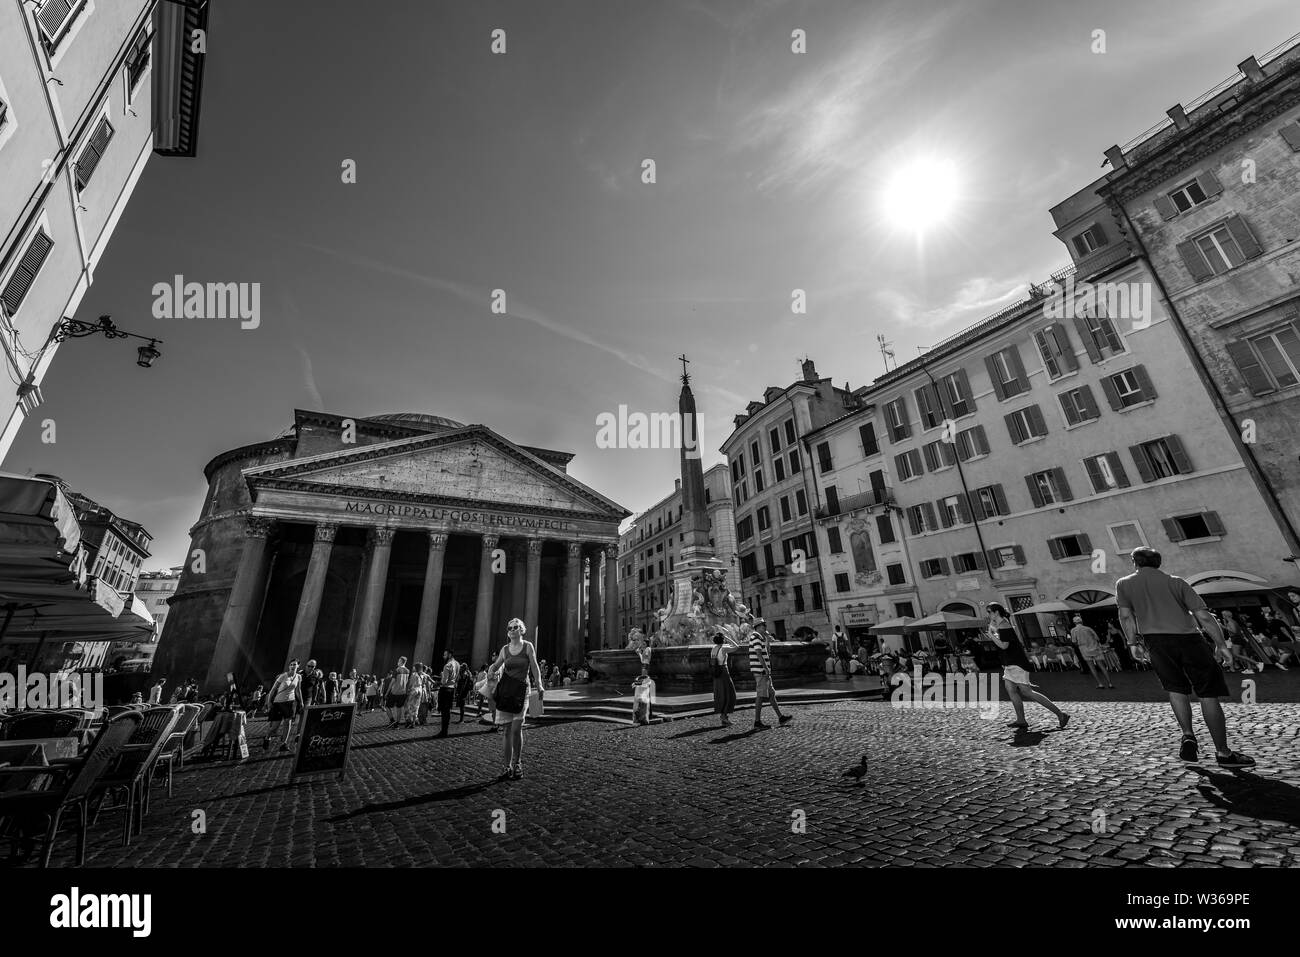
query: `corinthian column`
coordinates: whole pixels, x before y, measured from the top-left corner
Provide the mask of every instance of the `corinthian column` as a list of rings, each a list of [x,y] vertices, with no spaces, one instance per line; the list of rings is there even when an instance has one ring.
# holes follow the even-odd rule
[[[338,525],[322,523],[315,526],[314,542],[300,598],[286,660],[297,659],[304,663],[310,658],[329,562]]]
[[[568,558],[564,583],[564,633],[559,646],[563,649],[562,660],[572,665],[581,660],[579,627],[581,592],[582,564],[582,543],[576,541],[567,543]]]
[[[617,571],[618,545],[605,545],[604,551],[605,557],[605,644],[614,649],[621,647],[621,637],[619,623],[619,599],[617,583]]]
[[[478,585],[471,661],[477,664],[487,660],[491,637],[492,612],[495,581],[495,576],[492,569],[492,554],[497,546],[499,539],[498,535],[486,534],[482,536],[482,546]]]
[[[218,639],[206,678],[205,691],[212,692],[226,690],[225,674],[238,670],[241,661],[248,660],[260,615],[266,588],[266,578],[273,550],[270,543],[274,521],[257,516],[249,516],[245,529],[246,538],[241,559],[221,623]]]
[[[429,547],[420,613],[417,628],[417,638],[412,660],[437,666],[432,657],[436,642],[436,634],[446,549],[449,536],[444,531],[428,530]]]
[[[587,646],[582,651],[599,650],[602,646],[602,638],[603,632],[601,618],[603,611],[601,599],[600,565],[601,549],[597,546],[593,546],[590,554],[588,596],[588,629]]]
[[[390,527],[376,527],[370,533],[371,551],[364,588],[356,651],[352,666],[362,673],[372,673],[374,669],[374,654],[376,649],[378,628],[383,606],[394,529]]]
[[[524,620],[531,634],[538,636],[539,614],[540,572],[542,551],[544,546],[544,539],[530,539],[527,543],[527,563],[524,611]]]

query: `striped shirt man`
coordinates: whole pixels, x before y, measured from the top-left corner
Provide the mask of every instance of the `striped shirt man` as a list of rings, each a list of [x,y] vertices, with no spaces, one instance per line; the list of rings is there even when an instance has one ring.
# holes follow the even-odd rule
[[[770,665],[768,655],[766,636],[758,631],[753,631],[749,640],[749,661],[751,673],[755,675],[766,674],[770,672]]]

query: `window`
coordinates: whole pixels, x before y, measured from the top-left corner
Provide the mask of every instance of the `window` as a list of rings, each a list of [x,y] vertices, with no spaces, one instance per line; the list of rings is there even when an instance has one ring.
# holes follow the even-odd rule
[[[1071,501],[1073,497],[1063,471],[1059,467],[1027,475],[1026,480],[1034,506],[1041,507],[1052,504]]]
[[[941,400],[949,412],[952,418],[960,418],[972,413],[976,410],[967,375],[964,369],[941,377],[939,387]]]
[[[1006,498],[1001,484],[996,484],[976,489],[972,496],[972,501],[980,520],[993,516],[1010,514]]]
[[[942,407],[935,393],[934,387],[930,385],[925,385],[914,390],[918,411],[922,429],[931,429],[939,427],[944,418]]]
[[[759,508],[756,514],[757,516],[758,527],[759,531],[767,531],[771,526],[771,520],[769,507],[765,505]]]
[[[921,577],[926,579],[938,577],[943,577],[948,575],[948,561],[944,558],[935,558],[933,559],[925,559],[920,562],[920,571]]]
[[[760,463],[760,452],[758,440],[753,440],[750,447],[751,455],[751,459],[757,467]]]
[[[786,640],[786,623],[782,618],[775,621],[775,640],[782,641]]]
[[[1124,350],[1123,344],[1118,336],[1110,319],[1102,315],[1076,315],[1074,321],[1079,335],[1092,362],[1098,363],[1114,355],[1122,354]]]
[[[1126,555],[1134,549],[1148,544],[1139,524],[1131,521],[1112,524],[1107,527],[1117,552],[1122,555]]]
[[[837,592],[842,593],[850,591],[850,587],[849,575],[846,573],[838,573],[833,577]]]
[[[1131,484],[1117,453],[1109,452],[1099,455],[1090,457],[1083,460],[1094,494],[1121,488],[1127,488]]]
[[[1225,529],[1217,513],[1213,511],[1205,511],[1162,519],[1162,525],[1171,542],[1184,543],[1208,539],[1216,539],[1224,535]]]
[[[1076,425],[1099,418],[1099,411],[1089,386],[1085,385],[1060,394],[1058,398],[1067,422],[1070,426]]]
[[[987,557],[990,568],[1021,567],[1025,566],[1025,554],[1023,548],[1017,545],[1003,545],[990,550]]]
[[[1049,379],[1055,379],[1077,370],[1078,366],[1073,350],[1063,326],[1055,323],[1034,333],[1034,339]]]
[[[0,99],[0,131],[3,131],[6,125],[9,121],[8,112],[8,104],[2,99]]]
[[[940,441],[934,441],[922,447],[925,463],[928,470],[932,472],[953,466],[956,460],[953,444],[948,442]]]
[[[887,544],[895,542],[897,540],[891,519],[888,513],[876,516],[877,527],[879,539],[881,544]]]
[[[828,514],[834,515],[840,513],[840,506],[837,487],[832,485],[824,488]]]
[[[1052,557],[1057,560],[1062,560],[1071,558],[1090,557],[1092,552],[1092,546],[1089,538],[1086,534],[1078,533],[1073,533],[1048,539],[1047,543]]]
[[[661,559],[658,563],[658,573],[661,578],[664,574],[664,563]]]
[[[765,484],[764,475],[760,464],[755,469],[753,476],[755,490],[755,494],[763,492],[765,488]]]
[[[786,522],[790,521],[790,495],[781,495],[781,521]]]
[[[1074,237],[1072,241],[1076,252],[1080,258],[1084,257],[1107,244],[1107,239],[1105,233],[1100,224],[1094,224],[1081,234]]]
[[[885,405],[884,409],[887,431],[892,442],[897,442],[910,437],[910,427],[908,423],[908,416],[905,399],[901,397]]]
[[[959,524],[969,524],[971,520],[971,514],[963,496],[954,495],[938,500],[936,504],[940,521],[944,528],[949,528]]]
[[[753,517],[746,517],[737,523],[737,535],[738,541],[742,543],[752,538],[754,533],[753,528]]]
[[[1036,404],[1008,414],[1004,417],[1013,444],[1021,444],[1033,438],[1038,438],[1047,434],[1047,429],[1040,409]]]
[[[985,568],[986,564],[983,554],[979,552],[960,553],[952,557],[953,574],[962,574],[971,573]]]
[[[821,587],[820,582],[814,580],[811,584],[812,602],[812,606],[814,610],[820,610],[823,606]]]
[[[1262,254],[1262,248],[1240,216],[1233,215],[1223,222],[1176,246],[1194,280],[1198,281],[1226,272]]]
[[[784,428],[787,446],[796,443],[796,436],[793,418],[784,422]]]
[[[900,481],[906,481],[924,474],[921,462],[921,455],[915,448],[895,456],[896,471]]]
[[[788,453],[789,471],[791,475],[801,471],[799,452],[796,448]]]
[[[795,501],[798,515],[802,516],[807,514],[807,500],[805,491],[801,489],[796,491]]]
[[[0,308],[7,317],[13,317],[21,305],[54,244],[43,228],[39,228],[22,255],[0,294]]]
[[[1190,473],[1194,470],[1180,440],[1175,435],[1129,447],[1143,482],[1147,483],[1175,475]]]
[[[774,427],[769,430],[769,444],[771,452],[775,455],[781,448],[780,430]]]
[[[1197,181],[1193,180],[1166,194],[1179,212],[1184,212],[1208,200],[1205,192]]]
[[[830,526],[827,530],[827,536],[829,549],[831,554],[839,554],[844,552],[842,544],[841,533],[838,526]]]
[[[906,580],[902,564],[891,564],[886,566],[886,571],[887,579],[890,585],[901,585],[906,583]]]
[[[986,364],[992,384],[998,399],[1003,401],[1029,390],[1028,380],[1017,347],[1011,345],[996,353],[985,357]]]
[[[1156,393],[1144,366],[1139,365],[1116,374],[1104,377],[1101,381],[1103,389],[1112,408],[1118,411],[1156,398]]]
[[[1243,379],[1253,395],[1265,394],[1300,383],[1300,326],[1293,322],[1275,330],[1246,339],[1228,342],[1227,350]]]
[[[875,426],[873,422],[859,427],[859,431],[864,455],[867,456],[874,455],[879,453],[879,448],[875,432]]]
[[[975,426],[969,429],[958,432],[956,436],[956,454],[959,459],[964,462],[989,453],[989,449],[984,426]]]
[[[911,535],[918,535],[937,530],[938,526],[934,505],[928,502],[908,507],[907,514]]]
[[[778,457],[772,460],[772,471],[778,482],[785,482],[785,459]]]
[[[833,466],[829,442],[822,442],[816,447],[820,471],[824,473],[832,470]]]
[[[86,0],[45,0],[37,12],[36,17],[44,45],[48,54],[52,54],[67,34],[71,26],[86,5]]]
[[[152,36],[152,32],[146,30],[136,41],[128,57],[126,70],[128,94],[134,92],[150,63]]]
[[[796,585],[793,587],[794,597],[794,607],[796,612],[805,612],[805,605],[802,585]]]
[[[85,190],[114,133],[113,128],[106,117],[101,117],[85,148],[76,161],[76,181],[78,190]]]
[[[742,578],[752,578],[758,574],[758,556],[751,552],[749,554],[740,556],[740,574]]]

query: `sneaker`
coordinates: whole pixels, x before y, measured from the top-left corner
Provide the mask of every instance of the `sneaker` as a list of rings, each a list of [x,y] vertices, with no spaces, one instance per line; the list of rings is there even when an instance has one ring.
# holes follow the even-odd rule
[[[771,726],[767,724],[760,721],[755,721],[753,725],[754,729],[767,729]]]
[[[499,782],[509,781],[513,779],[513,768],[508,767],[495,779]]]
[[[1193,763],[1198,760],[1198,745],[1195,737],[1184,737],[1180,746],[1179,757],[1183,762]]]
[[[793,719],[793,715],[782,715],[778,720],[780,725],[783,726],[789,723]]]
[[[521,780],[523,776],[522,767],[517,765],[513,770],[511,776],[511,780]]]
[[[1244,669],[1240,674],[1247,675],[1253,675],[1257,672],[1253,669]]]
[[[1226,755],[1217,755],[1217,762],[1221,767],[1236,768],[1243,768],[1254,767],[1256,763],[1255,760],[1237,751],[1231,751]]]

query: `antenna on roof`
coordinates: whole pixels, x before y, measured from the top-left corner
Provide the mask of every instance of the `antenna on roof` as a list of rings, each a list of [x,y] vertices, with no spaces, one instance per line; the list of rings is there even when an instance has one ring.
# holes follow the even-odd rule
[[[883,334],[877,334],[876,337],[880,348],[886,372],[890,372],[890,360],[895,358],[891,343],[886,340]]]

